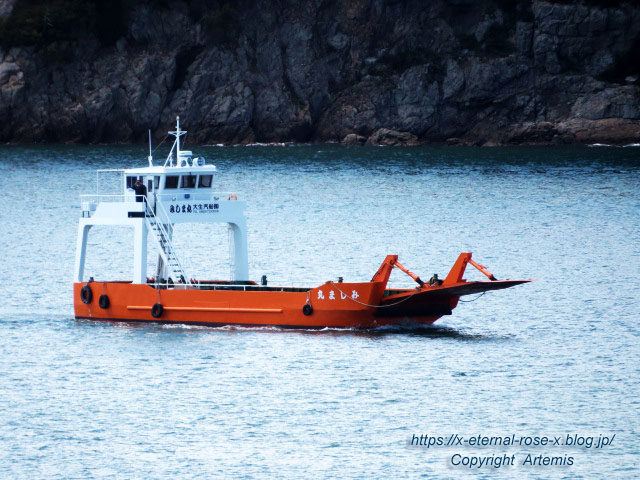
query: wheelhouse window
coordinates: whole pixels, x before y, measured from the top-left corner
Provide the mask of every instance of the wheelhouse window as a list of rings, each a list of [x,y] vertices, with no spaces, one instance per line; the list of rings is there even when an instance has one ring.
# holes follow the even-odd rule
[[[174,189],[178,188],[179,176],[177,176],[167,175],[165,181],[165,189]]]
[[[126,188],[131,189],[133,189],[136,182],[140,177],[134,176],[127,176],[126,179]]]
[[[181,188],[195,188],[197,175],[183,175],[182,177]]]
[[[154,188],[157,190],[159,188],[160,184],[160,176],[154,176]]]
[[[199,178],[198,184],[198,188],[210,188],[212,183],[212,175],[200,175]]]

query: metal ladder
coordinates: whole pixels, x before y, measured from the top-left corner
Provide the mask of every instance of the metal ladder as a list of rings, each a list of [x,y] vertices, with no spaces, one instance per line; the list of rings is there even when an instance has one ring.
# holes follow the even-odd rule
[[[145,201],[146,209],[145,216],[148,229],[152,231],[156,240],[162,258],[166,266],[172,273],[176,282],[180,282],[185,285],[192,285],[176,253],[171,241],[171,237],[164,224],[170,224],[168,216],[161,203],[157,201],[155,203],[155,210],[149,207],[149,203]],[[158,210],[166,221],[159,220],[157,214]]]

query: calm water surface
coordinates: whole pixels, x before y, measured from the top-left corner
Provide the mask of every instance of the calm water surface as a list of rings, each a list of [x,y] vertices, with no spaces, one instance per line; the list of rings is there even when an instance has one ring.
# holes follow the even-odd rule
[[[251,277],[313,285],[341,276],[347,280],[369,280],[386,254],[397,253],[404,264],[423,277],[447,272],[460,251],[469,251],[500,278],[535,278],[536,282],[463,303],[433,328],[368,331],[282,331],[275,329],[194,328],[77,321],[73,319],[71,284],[80,193],[95,192],[95,169],[144,166],[145,147],[0,147],[0,249],[3,259],[0,319],[0,477],[13,479],[54,478],[248,478],[638,478],[639,434],[640,148],[389,149],[318,146],[221,148],[199,149],[219,167],[218,190],[236,192],[248,202]],[[600,449],[560,446],[410,447],[412,435],[458,435],[468,438],[473,435],[545,435],[616,436],[611,446]],[[192,276],[223,278],[228,275],[227,229],[180,226],[178,247]],[[86,273],[100,279],[127,279],[131,273],[130,231],[94,229]],[[450,464],[456,452],[462,456],[517,456],[514,467],[470,469]],[[573,466],[522,466],[528,455],[573,457]],[[394,283],[407,284],[402,274],[394,274]],[[470,271],[466,278],[481,279]]]

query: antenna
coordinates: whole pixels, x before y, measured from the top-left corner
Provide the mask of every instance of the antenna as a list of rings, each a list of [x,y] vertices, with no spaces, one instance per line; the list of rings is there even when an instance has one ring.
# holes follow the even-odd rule
[[[152,149],[152,146],[151,133],[150,129],[148,130],[149,148],[149,153],[148,160],[150,168],[152,165],[153,167]]]
[[[177,116],[176,119],[176,158],[178,162],[179,160],[180,146],[180,137],[182,133],[180,129],[179,120],[179,116]]]

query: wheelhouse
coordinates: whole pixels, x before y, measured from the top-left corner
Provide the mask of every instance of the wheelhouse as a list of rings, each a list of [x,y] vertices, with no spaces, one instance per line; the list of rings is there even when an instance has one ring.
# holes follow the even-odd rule
[[[192,167],[152,167],[124,170],[124,189],[128,194],[133,194],[135,184],[139,179],[146,188],[149,199],[160,198],[165,195],[172,197],[189,198],[198,198],[204,195],[210,196],[214,189],[214,175],[216,170],[214,165]]]

